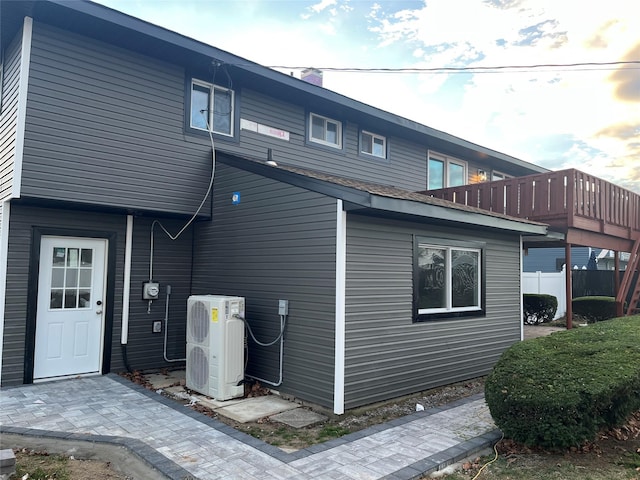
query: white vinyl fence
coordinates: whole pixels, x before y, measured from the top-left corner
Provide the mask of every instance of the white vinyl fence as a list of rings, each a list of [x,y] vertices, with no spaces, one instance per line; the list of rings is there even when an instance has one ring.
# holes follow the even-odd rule
[[[564,267],[561,272],[546,273],[540,272],[522,272],[522,292],[534,294],[547,294],[555,296],[558,302],[558,306],[555,319],[562,317],[566,314],[566,300],[565,277]]]

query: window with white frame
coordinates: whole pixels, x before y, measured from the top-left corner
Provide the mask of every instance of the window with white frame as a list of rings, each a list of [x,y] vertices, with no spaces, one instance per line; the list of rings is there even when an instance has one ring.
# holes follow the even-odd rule
[[[483,274],[482,269],[482,248],[480,244],[473,242],[444,242],[440,240],[416,238],[414,261],[415,268],[414,277],[417,320],[425,320],[450,316],[461,316],[467,314],[483,314],[482,289]]]
[[[510,175],[508,175],[498,171],[493,170],[491,174],[491,180],[493,181],[504,180],[513,177]]]
[[[309,140],[312,142],[337,148],[342,148],[342,123],[333,119],[312,113],[310,113],[309,122]]]
[[[465,185],[467,182],[467,163],[457,159],[443,155],[429,152],[428,159],[428,190]]]
[[[386,137],[379,135],[363,130],[361,133],[360,144],[360,152],[366,154],[371,155],[380,158],[386,158]]]
[[[196,129],[209,130],[214,133],[229,136],[234,136],[234,94],[233,90],[193,79],[191,86],[190,127]]]

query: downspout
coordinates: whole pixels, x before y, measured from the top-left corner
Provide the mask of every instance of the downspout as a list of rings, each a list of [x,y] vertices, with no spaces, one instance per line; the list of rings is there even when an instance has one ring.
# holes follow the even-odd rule
[[[126,349],[128,341],[129,317],[130,285],[131,273],[132,240],[133,232],[133,223],[134,219],[133,215],[127,215],[125,246],[124,272],[123,289],[122,317],[121,332],[121,347],[124,365],[127,371],[131,373],[131,369],[128,363],[127,351]]]
[[[520,248],[519,257],[520,287],[519,291],[520,313],[520,340],[523,341],[524,339],[524,321],[523,280],[523,257],[524,253],[523,242],[523,237],[524,236],[520,235]],[[540,293],[540,275],[538,271],[538,287],[537,292]]]
[[[572,329],[573,312],[572,311],[572,284],[571,249],[572,245],[569,243],[565,243],[565,282],[566,304],[566,329],[568,330]]]
[[[338,199],[336,213],[336,262],[335,266],[336,272],[335,311],[335,336],[334,340],[335,344],[334,352],[334,413],[339,415],[344,413],[345,385],[346,313],[346,226],[346,213],[343,209],[343,204],[342,200]]]

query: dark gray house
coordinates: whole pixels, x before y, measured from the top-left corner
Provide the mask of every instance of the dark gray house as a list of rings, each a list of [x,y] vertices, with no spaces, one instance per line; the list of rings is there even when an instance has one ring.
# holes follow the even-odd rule
[[[247,374],[278,383],[280,391],[330,408],[335,412],[487,373],[504,349],[521,338],[520,279],[523,237],[546,235],[547,225],[433,198],[426,190],[543,172],[547,170],[394,115],[88,1],[5,1],[1,2],[0,230],[0,317],[2,386],[72,376],[184,365],[187,297],[200,293],[245,296],[247,320],[258,337],[270,339],[279,333],[278,299],[290,301],[281,366],[278,345],[262,348],[249,340]]]

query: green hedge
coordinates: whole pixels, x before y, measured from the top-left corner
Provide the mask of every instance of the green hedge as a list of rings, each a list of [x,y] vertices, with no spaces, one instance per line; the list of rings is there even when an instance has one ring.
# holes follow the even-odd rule
[[[485,398],[495,422],[506,436],[527,445],[535,445],[547,448],[563,448],[579,445],[594,438],[600,429],[621,424],[633,412],[640,409],[640,315],[617,319],[514,344],[501,357],[488,377],[485,386]]]
[[[585,318],[590,323],[611,319],[617,316],[615,298],[607,296],[586,296],[584,297],[578,297],[572,300],[572,307],[573,313]]]
[[[552,321],[556,313],[558,304],[556,296],[545,294],[523,294],[523,320],[524,324],[538,324]]]

